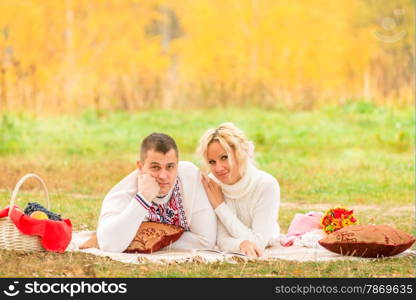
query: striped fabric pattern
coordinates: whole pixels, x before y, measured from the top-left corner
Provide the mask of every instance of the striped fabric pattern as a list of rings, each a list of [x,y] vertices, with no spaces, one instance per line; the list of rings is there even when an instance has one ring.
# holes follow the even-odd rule
[[[147,210],[151,209],[150,208],[150,206],[146,200],[138,193],[135,196],[135,198],[138,202],[140,204]]]

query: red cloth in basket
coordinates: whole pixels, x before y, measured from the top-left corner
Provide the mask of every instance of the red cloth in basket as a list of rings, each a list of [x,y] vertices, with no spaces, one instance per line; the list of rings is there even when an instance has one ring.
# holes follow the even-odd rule
[[[38,220],[26,215],[15,205],[10,215],[10,218],[22,234],[29,235],[38,235],[41,239],[41,244],[46,250],[56,252],[63,253],[69,244],[72,238],[72,222],[68,219],[63,219],[62,221],[46,220]],[[9,207],[7,207],[0,211],[0,218],[8,216],[9,211]]]

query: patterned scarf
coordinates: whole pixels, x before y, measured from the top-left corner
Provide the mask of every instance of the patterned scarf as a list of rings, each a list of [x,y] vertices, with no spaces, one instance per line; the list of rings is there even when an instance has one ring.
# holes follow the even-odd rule
[[[163,204],[157,204],[153,202],[148,212],[147,219],[149,221],[159,222],[179,226],[185,229],[185,231],[190,231],[189,227],[187,223],[185,213],[183,207],[183,199],[182,195],[181,182],[178,176],[173,189],[173,191],[169,201]]]

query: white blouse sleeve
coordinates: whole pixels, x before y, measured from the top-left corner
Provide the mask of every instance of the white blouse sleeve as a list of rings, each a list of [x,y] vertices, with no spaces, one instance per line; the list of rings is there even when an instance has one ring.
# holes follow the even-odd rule
[[[276,226],[279,232],[278,223],[277,224],[279,206],[280,204],[280,190],[279,185],[273,177],[273,182],[268,182],[264,187],[258,199],[252,199],[257,202],[253,212],[252,224],[251,228],[245,226],[231,210],[225,202],[218,206],[215,210],[218,217],[224,226],[230,236],[240,240],[247,240],[251,241],[261,248],[264,249],[272,238],[276,232]],[[219,240],[218,245],[222,244],[224,242]]]
[[[224,226],[221,222],[222,221],[218,221],[217,234],[217,243],[219,248],[223,251],[227,251],[232,252],[241,253],[240,248],[240,244],[245,240],[241,238],[237,238],[230,236],[230,235]]]

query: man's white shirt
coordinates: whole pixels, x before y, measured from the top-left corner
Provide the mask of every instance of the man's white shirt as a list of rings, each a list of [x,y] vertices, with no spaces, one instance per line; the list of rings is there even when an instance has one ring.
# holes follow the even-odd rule
[[[111,252],[123,252],[129,245],[133,239],[140,225],[146,218],[148,211],[137,201],[135,197],[138,191],[137,184],[138,170],[135,170],[113,187],[105,197],[103,201],[97,231],[98,242],[101,250]],[[213,248],[216,242],[217,222],[215,213],[208,199],[204,188],[201,182],[201,177],[199,169],[192,162],[180,161],[178,165],[178,175],[182,185],[183,206],[190,231],[186,231],[180,238],[170,246],[173,249],[198,249]],[[158,201],[169,201],[168,197],[161,199],[153,199],[159,205]]]

